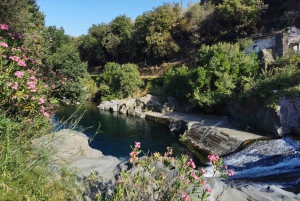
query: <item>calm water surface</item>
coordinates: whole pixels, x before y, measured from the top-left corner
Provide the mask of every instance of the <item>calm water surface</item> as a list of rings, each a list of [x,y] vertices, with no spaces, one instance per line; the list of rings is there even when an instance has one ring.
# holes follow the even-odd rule
[[[164,153],[167,147],[172,147],[175,155],[179,155],[184,152],[186,152],[186,148],[178,141],[179,137],[177,133],[170,132],[168,126],[145,120],[145,119],[126,115],[115,112],[111,112],[99,110],[96,103],[89,102],[81,106],[76,106],[72,105],[68,106],[61,106],[55,116],[55,120],[68,119],[78,108],[78,110],[72,119],[75,120],[79,118],[84,112],[84,114],[78,125],[88,129],[84,131],[85,134],[93,139],[90,146],[96,149],[101,150],[104,155],[111,155],[116,157],[123,161],[127,160],[131,150],[130,145],[133,147],[136,141],[141,142],[143,152],[147,153],[148,151],[153,152],[158,151],[156,152]],[[100,124],[100,133],[95,135],[96,131]]]

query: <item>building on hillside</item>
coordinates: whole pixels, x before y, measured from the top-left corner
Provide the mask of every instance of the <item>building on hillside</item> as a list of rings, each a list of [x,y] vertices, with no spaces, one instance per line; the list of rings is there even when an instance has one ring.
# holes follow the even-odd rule
[[[254,43],[254,44],[246,49],[246,54],[251,54],[253,51],[258,54],[259,57],[264,65],[264,70],[267,71],[269,66],[272,64],[277,57],[281,57],[285,55],[291,49],[299,53],[300,53],[300,28],[293,27],[289,27],[285,29],[287,30],[282,31],[278,31],[272,30],[269,34],[263,35],[259,34],[251,37]]]

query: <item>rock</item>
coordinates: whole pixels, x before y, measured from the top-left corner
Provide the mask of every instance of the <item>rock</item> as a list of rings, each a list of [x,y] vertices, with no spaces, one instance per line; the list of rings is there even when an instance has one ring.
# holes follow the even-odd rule
[[[169,127],[170,131],[180,133],[184,131],[187,124],[185,124],[187,123],[181,120],[171,119],[169,125]]]
[[[135,105],[136,99],[129,99],[127,100],[122,100],[119,102],[120,108],[119,107],[119,112],[123,114],[127,114],[129,108],[130,109],[135,108],[136,104]]]
[[[159,102],[157,97],[155,96],[153,96],[149,94],[146,94],[148,95],[142,97],[139,99],[137,99],[137,104],[139,107],[140,105],[142,109],[145,109],[149,111],[160,111],[160,109],[159,109],[161,105],[161,103]]]
[[[192,146],[197,149],[204,151],[207,153],[213,153],[219,156],[220,156],[231,153],[237,150],[243,142],[243,141],[237,138],[232,137],[226,133],[223,132],[214,127],[206,126],[200,123],[195,123],[182,135],[187,139],[184,143]]]
[[[270,133],[276,137],[279,137],[284,135],[290,133],[300,134],[300,121],[299,123],[300,115],[300,97],[295,97],[288,99],[285,97],[283,97],[279,100],[277,108],[268,108],[259,106],[259,102],[257,98],[251,96],[246,102],[242,104],[238,102],[229,108],[234,121],[241,124],[249,126],[262,131]]]
[[[255,201],[283,201],[281,200],[288,201],[299,201],[300,199],[294,194],[290,192],[286,191],[283,190],[278,187],[273,185],[269,187],[269,190],[265,191],[262,189],[260,190],[251,185],[239,185],[234,188],[228,186],[223,182],[218,179],[215,179],[209,183],[212,189],[213,195],[216,200],[217,201],[250,201],[248,200]]]
[[[86,183],[86,191],[84,196],[86,196],[87,200],[97,193],[100,193],[106,197],[112,195],[115,182],[115,176],[117,173],[117,167],[121,162],[116,158],[112,156],[104,156],[101,151],[91,148],[88,144],[88,137],[82,133],[73,130],[63,129],[56,133],[38,138],[32,141],[33,145],[36,147],[40,146],[52,151],[50,154],[50,161],[49,165],[54,171],[63,167],[70,171],[74,172],[80,180]],[[97,188],[93,188],[93,186],[97,186]]]
[[[131,108],[127,110],[128,115],[135,116],[135,109],[133,108]]]
[[[125,104],[124,104],[120,105],[119,113],[120,112],[122,114],[127,114],[128,110],[128,109]]]
[[[160,111],[163,113],[167,113],[172,112],[175,110],[175,105],[176,105],[175,101],[170,101],[168,102],[163,104],[161,108],[160,107]]]
[[[98,107],[99,109],[104,110],[110,111],[117,112],[119,108],[119,102],[114,100],[110,101],[107,101],[101,102],[99,106]]]

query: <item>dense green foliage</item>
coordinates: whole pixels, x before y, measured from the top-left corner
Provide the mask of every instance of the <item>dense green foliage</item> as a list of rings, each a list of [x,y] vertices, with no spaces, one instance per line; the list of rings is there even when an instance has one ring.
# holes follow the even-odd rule
[[[118,99],[126,98],[133,95],[134,93],[138,91],[143,84],[143,82],[139,76],[139,73],[137,65],[131,64],[126,64],[122,65],[113,62],[109,62],[105,65],[103,73],[100,75],[99,88],[99,95],[101,96],[101,100],[105,100]]]
[[[211,106],[219,104],[225,104],[238,97],[243,91],[251,86],[259,74],[258,63],[254,54],[250,55],[246,55],[242,46],[243,42],[234,44],[226,43],[220,43],[210,46],[203,45],[198,51],[199,61],[196,68],[189,71],[187,67],[181,67],[174,70],[170,69],[165,76],[164,85],[165,94],[174,97],[181,102],[192,102],[196,103],[201,107],[206,105]]]
[[[77,192],[78,188],[76,178],[58,171],[50,171],[48,163],[49,150],[44,147],[38,150],[32,144],[32,140],[50,133],[53,128],[51,120],[58,99],[64,96],[77,100],[89,91],[85,85],[90,81],[87,77],[87,65],[80,61],[78,51],[72,43],[72,39],[65,35],[62,28],[58,30],[54,27],[44,28],[44,16],[38,9],[35,0],[2,0],[0,6],[0,111],[0,200],[78,200],[81,196],[81,192]],[[81,82],[82,78],[86,81]]]

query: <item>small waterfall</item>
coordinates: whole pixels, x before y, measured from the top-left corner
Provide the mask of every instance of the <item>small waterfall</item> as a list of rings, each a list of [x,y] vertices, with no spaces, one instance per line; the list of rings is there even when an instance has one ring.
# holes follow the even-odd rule
[[[283,137],[283,138],[274,140],[262,141],[258,141],[250,145],[244,149],[239,152],[224,157],[224,164],[231,168],[235,169],[235,175],[230,179],[239,180],[244,180],[256,182],[261,183],[273,184],[277,184],[282,186],[295,185],[297,182],[297,180],[300,176],[300,143],[295,140],[288,137]]]

